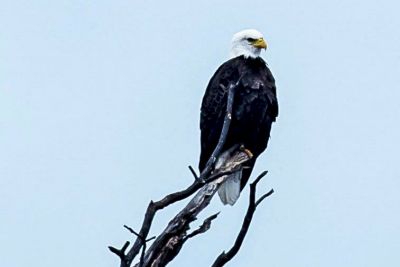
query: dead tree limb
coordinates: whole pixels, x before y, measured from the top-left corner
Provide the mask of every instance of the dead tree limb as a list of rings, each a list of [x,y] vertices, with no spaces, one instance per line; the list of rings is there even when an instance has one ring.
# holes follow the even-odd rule
[[[197,235],[205,232],[210,229],[212,220],[216,219],[219,214],[219,212],[211,216],[204,220],[203,224],[197,229],[195,230],[191,233],[186,236],[184,242],[189,239]]]
[[[134,259],[138,254],[143,244],[142,240],[147,238],[152,222],[157,211],[162,209],[174,203],[190,196],[204,185],[211,180],[209,176],[212,171],[216,158],[220,155],[222,148],[225,143],[229,129],[232,115],[233,102],[236,88],[239,84],[241,80],[241,76],[235,84],[230,84],[228,88],[228,94],[226,114],[218,143],[207,163],[205,168],[198,178],[189,187],[184,190],[168,195],[161,200],[156,202],[150,201],[146,211],[142,226],[139,232],[140,238],[138,237],[129,251],[125,255],[126,246],[124,251],[116,249],[116,248],[109,246],[110,251],[118,255],[121,260],[120,267],[130,267]]]
[[[150,201],[148,206],[139,233],[135,232],[132,228],[125,226],[128,230],[136,236],[136,240],[130,249],[126,252],[130,244],[128,241],[119,249],[109,246],[110,251],[116,254],[120,259],[120,267],[130,267],[136,256],[141,252],[140,260],[134,267],[160,267],[164,266],[176,257],[185,242],[189,239],[208,230],[211,225],[211,221],[215,219],[218,214],[212,215],[204,221],[200,228],[190,233],[187,233],[190,228],[190,223],[197,219],[196,216],[208,205],[220,186],[229,175],[241,170],[243,163],[251,159],[251,155],[238,148],[239,146],[233,147],[229,158],[220,169],[214,169],[216,160],[221,153],[228,133],[232,116],[232,110],[235,90],[241,79],[237,83],[229,85],[228,90],[228,97],[226,114],[218,143],[201,174],[198,176],[194,170],[189,166],[191,172],[195,179],[193,183],[185,189],[168,195],[156,202]],[[185,207],[170,222],[165,230],[157,237],[148,250],[146,244],[153,238],[147,239],[156,212],[176,202],[183,200],[200,190]],[[256,202],[254,202],[254,209],[251,214],[250,221],[255,209],[258,204],[267,196],[263,196]],[[240,247],[249,226],[249,221],[247,227],[243,227],[241,232],[245,231],[239,246]],[[255,186],[261,178],[260,176],[251,186],[255,193]],[[241,234],[239,234],[237,242],[240,238]],[[238,252],[236,250],[232,257]]]
[[[263,195],[256,201],[256,189],[258,182],[268,173],[265,171],[259,175],[254,182],[250,184],[250,191],[249,204],[242,226],[233,246],[228,252],[222,252],[217,258],[211,267],[222,267],[236,255],[241,247],[250,225],[254,214],[258,205],[266,198],[274,192],[272,188],[268,193]]]
[[[140,238],[142,243],[142,248],[141,253],[140,262],[139,266],[143,266],[145,252],[146,250],[147,242],[148,242],[156,238],[155,236],[151,237],[152,238],[145,239],[141,236],[135,231],[130,227],[125,225],[124,226],[124,227],[138,238]]]
[[[226,179],[228,175],[224,175],[211,182],[209,182],[201,188],[187,205],[171,220],[166,228],[156,239],[146,253],[143,267],[144,266],[160,266],[158,267],[164,266],[172,260],[179,252],[186,241],[189,234],[187,232],[190,228],[190,223],[194,221],[199,213],[208,205],[220,186]],[[231,158],[227,160],[225,164],[221,168],[215,171],[222,173],[226,173],[226,171],[240,171],[241,165],[252,158],[245,152],[239,149],[235,151]],[[138,264],[134,266],[139,266]]]
[[[206,164],[206,165],[200,176],[200,179],[205,179],[211,172],[217,159],[221,153],[226,140],[232,118],[233,103],[236,90],[241,81],[242,77],[241,76],[235,84],[229,84],[227,91],[228,91],[227,102],[226,112],[220,136],[217,144]],[[219,86],[223,86],[222,84]]]
[[[129,242],[126,242],[124,246],[120,249],[114,248],[116,247],[109,246],[110,251],[116,254],[121,260],[120,267],[130,267],[134,259],[138,254],[143,246],[143,242],[147,237],[154,218],[157,211],[158,211],[176,202],[184,199],[188,197],[205,185],[199,180],[195,180],[189,187],[181,191],[170,194],[165,197],[159,201],[154,202],[150,201],[145,214],[141,229],[138,234],[137,238],[131,249],[126,254],[127,247],[129,246]],[[238,169],[234,169],[225,171],[221,172],[218,172],[209,176],[206,181],[210,183],[221,177],[234,173]]]

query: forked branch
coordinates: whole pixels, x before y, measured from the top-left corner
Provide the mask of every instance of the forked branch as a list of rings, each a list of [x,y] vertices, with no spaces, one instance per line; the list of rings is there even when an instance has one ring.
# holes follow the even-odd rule
[[[129,244],[128,240],[121,249],[109,247],[110,251],[116,254],[120,259],[120,267],[131,267],[133,261],[141,250],[140,260],[134,267],[159,267],[164,266],[176,257],[185,242],[189,239],[199,234],[206,232],[211,227],[211,221],[217,218],[218,214],[215,214],[207,218],[199,228],[189,233],[190,223],[197,219],[197,215],[208,205],[220,186],[229,175],[241,170],[244,162],[250,160],[251,156],[244,152],[237,146],[233,147],[231,157],[218,169],[214,169],[215,162],[221,153],[228,133],[232,116],[232,110],[235,90],[241,79],[235,84],[231,84],[228,88],[228,97],[226,114],[218,143],[201,174],[197,175],[194,169],[190,165],[189,168],[194,178],[193,183],[185,189],[168,195],[156,202],[150,201],[148,206],[139,233],[127,226],[123,226],[136,236],[136,240],[128,251]],[[252,217],[257,206],[267,197],[272,194],[273,190],[266,194],[256,201],[255,196],[256,185],[259,181],[266,173],[266,172],[258,177],[250,186],[250,204],[244,220],[242,228],[237,238],[234,246],[226,253],[224,252],[218,257],[213,266],[222,266],[236,255],[248,230]],[[187,198],[200,190],[192,199],[170,222],[166,228],[155,240],[147,251],[147,243],[156,237],[147,238],[156,212],[172,204]]]
[[[176,202],[184,199],[190,196],[207,183],[208,183],[218,178],[219,177],[209,177],[212,171],[216,158],[220,155],[222,148],[225,143],[230,125],[232,114],[233,102],[235,94],[235,91],[241,80],[241,76],[235,84],[230,84],[228,90],[227,109],[226,114],[218,143],[207,163],[205,168],[198,178],[193,169],[191,169],[192,173],[197,179],[186,189],[168,195],[161,200],[156,202],[150,201],[146,211],[145,215],[139,234],[142,238],[146,239],[153,221],[156,212]],[[117,254],[121,259],[120,267],[130,267],[134,258],[137,256],[143,243],[141,238],[137,238],[131,249],[125,255],[125,249],[124,252],[113,247],[109,247],[110,251]]]
[[[258,182],[268,173],[265,171],[259,175],[254,182],[250,184],[250,191],[249,204],[242,226],[233,246],[228,252],[222,252],[217,258],[211,267],[220,267],[225,265],[229,261],[238,253],[250,226],[252,219],[258,205],[265,199],[274,193],[274,190],[272,189],[267,193],[263,195],[256,201],[256,189]]]

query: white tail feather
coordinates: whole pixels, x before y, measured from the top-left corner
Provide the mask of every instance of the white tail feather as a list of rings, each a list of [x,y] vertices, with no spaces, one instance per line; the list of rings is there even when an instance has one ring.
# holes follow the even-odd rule
[[[221,184],[219,190],[218,188],[218,193],[221,200],[224,205],[228,204],[233,206],[239,197],[240,193],[240,182],[242,174],[241,171],[238,171],[233,174],[229,175],[229,176],[225,181],[225,182]]]

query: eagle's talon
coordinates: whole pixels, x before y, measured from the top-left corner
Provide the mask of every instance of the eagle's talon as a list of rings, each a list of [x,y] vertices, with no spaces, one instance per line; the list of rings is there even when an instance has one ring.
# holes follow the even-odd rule
[[[243,147],[243,149],[241,146],[241,150],[245,153],[246,153],[249,158],[253,158],[254,156],[252,152],[250,150]]]

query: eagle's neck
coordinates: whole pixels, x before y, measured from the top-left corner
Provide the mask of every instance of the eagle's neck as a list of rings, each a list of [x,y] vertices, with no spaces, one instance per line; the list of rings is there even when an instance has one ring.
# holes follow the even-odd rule
[[[230,54],[230,58],[234,58],[239,56],[243,56],[246,58],[257,58],[260,56],[261,50],[261,49],[250,46],[243,45],[239,43],[240,44],[233,44]]]

